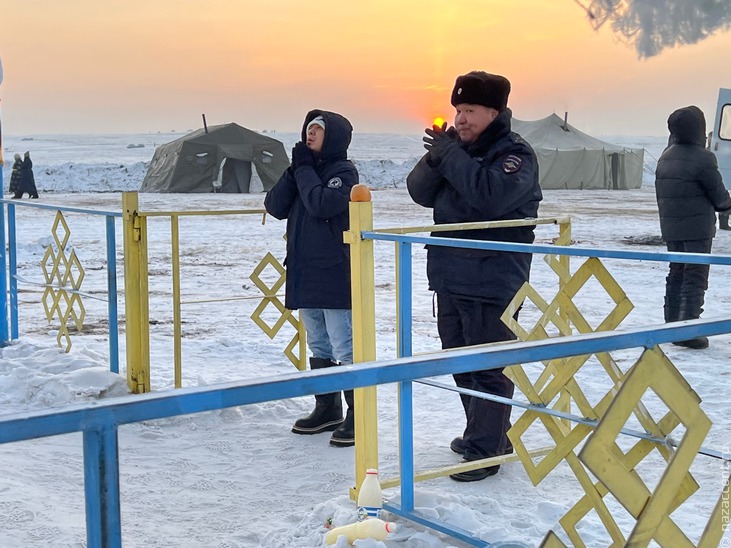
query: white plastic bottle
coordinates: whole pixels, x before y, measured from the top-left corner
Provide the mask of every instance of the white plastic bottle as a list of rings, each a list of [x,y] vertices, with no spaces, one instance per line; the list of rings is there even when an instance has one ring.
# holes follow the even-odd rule
[[[336,543],[340,535],[346,535],[349,544],[353,544],[354,540],[372,538],[379,541],[383,541],[389,533],[395,531],[397,524],[393,522],[386,522],[377,518],[369,518],[369,519],[351,524],[338,527],[331,530],[326,534],[325,539],[326,543],[331,545]]]
[[[382,492],[377,469],[368,469],[360,488],[357,500],[357,518],[359,522],[371,518],[380,518],[383,503]]]

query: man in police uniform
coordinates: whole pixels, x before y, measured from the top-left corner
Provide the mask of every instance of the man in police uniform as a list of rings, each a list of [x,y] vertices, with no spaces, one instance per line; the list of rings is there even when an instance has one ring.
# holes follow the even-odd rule
[[[542,195],[538,180],[538,165],[534,151],[519,135],[511,131],[511,111],[506,107],[511,84],[505,77],[474,70],[457,78],[450,101],[456,110],[454,127],[447,129],[447,124],[426,130],[424,140],[427,151],[407,177],[408,192],[416,203],[433,209],[434,222],[438,224],[535,218]],[[438,307],[437,324],[443,349],[515,339],[514,335],[500,319],[505,308],[529,277],[531,254],[432,246],[428,246],[427,273],[430,287],[436,294]],[[510,406],[462,394],[461,398],[466,417],[466,427],[462,436],[452,440],[451,449],[464,456],[463,461],[472,461],[513,452],[506,433],[510,426]],[[458,387],[509,397],[513,396],[514,386],[499,368],[454,375]],[[534,226],[439,232],[432,236],[528,243],[534,242]],[[450,475],[456,481],[476,481],[497,473],[499,465]]]

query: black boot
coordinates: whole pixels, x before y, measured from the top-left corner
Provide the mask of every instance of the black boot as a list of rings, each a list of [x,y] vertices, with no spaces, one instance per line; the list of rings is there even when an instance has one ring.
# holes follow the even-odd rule
[[[680,320],[686,320],[699,319],[703,310],[702,306],[704,302],[704,292],[695,292],[692,297],[684,299],[680,311]],[[707,337],[703,336],[691,339],[673,342],[672,345],[695,349],[705,349],[709,347],[709,341]]]
[[[334,430],[343,423],[342,404],[340,392],[320,394],[315,395],[316,404],[315,408],[308,416],[298,419],[292,428],[292,432],[297,434],[310,435]],[[331,367],[337,364],[328,359],[318,358],[310,358],[310,366],[311,370],[315,370],[323,368]]]
[[[676,341],[672,343],[673,345],[693,349],[705,349],[709,347],[709,341],[707,337],[698,337],[682,341]]]
[[[330,440],[330,445],[338,447],[349,447],[355,445],[354,422],[354,395],[352,390],[346,390],[344,393],[345,399],[348,406],[345,419],[343,422],[333,433]]]

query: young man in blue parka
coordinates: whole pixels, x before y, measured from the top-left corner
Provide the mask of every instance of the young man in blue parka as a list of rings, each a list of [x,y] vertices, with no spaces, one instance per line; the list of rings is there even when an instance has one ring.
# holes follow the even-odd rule
[[[292,149],[292,164],[265,197],[265,207],[269,214],[279,219],[287,219],[286,287],[285,308],[299,311],[307,333],[307,342],[311,353],[310,366],[312,370],[352,363],[352,324],[349,246],[343,242],[343,233],[349,229],[349,212],[350,190],[358,181],[358,173],[353,163],[346,157],[352,134],[352,125],[341,114],[320,110],[312,110],[306,115],[302,131],[302,139]],[[334,430],[329,444],[336,446],[354,446],[353,391],[344,391],[348,408],[344,419],[340,392],[316,395],[315,409],[307,416],[296,421],[292,429],[296,434],[314,434]]]
[[[425,147],[428,151],[407,177],[408,190],[414,202],[432,209],[435,224],[462,223],[532,218],[536,217],[542,195],[538,180],[538,165],[534,151],[520,136],[511,131],[511,112],[507,105],[511,82],[502,76],[474,71],[457,78],[450,98],[456,112],[454,127],[447,130],[446,125],[426,130]],[[529,278],[531,254],[436,246],[427,246],[427,274],[430,288],[437,294],[437,328],[444,349],[515,339],[515,335],[499,318],[521,287]],[[510,406],[467,395],[460,394],[467,421],[463,436],[454,439],[450,445],[453,451],[463,454],[466,462],[513,452],[506,434],[510,426]],[[453,375],[458,387],[511,398],[515,387],[500,368]],[[491,229],[437,232],[433,236],[526,243],[534,241],[533,225]],[[496,473],[500,465],[450,475],[456,481],[478,481]]]

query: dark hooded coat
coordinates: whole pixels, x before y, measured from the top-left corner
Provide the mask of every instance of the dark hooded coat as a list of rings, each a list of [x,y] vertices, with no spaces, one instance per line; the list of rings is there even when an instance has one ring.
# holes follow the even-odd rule
[[[317,116],[322,116],[325,122],[325,134],[321,152],[315,154],[315,166],[289,167],[265,197],[265,206],[268,213],[278,219],[287,219],[286,287],[285,306],[291,310],[302,308],[351,309],[351,296],[349,246],[343,242],[343,233],[349,229],[349,212],[350,190],[358,181],[358,173],[353,163],[347,159],[347,151],[352,135],[352,126],[346,118],[336,113],[314,109],[306,115],[302,130],[302,142],[306,142],[306,129],[309,122]]]
[[[416,203],[433,209],[434,224],[460,223],[530,218],[536,218],[542,194],[539,184],[538,164],[534,151],[519,135],[511,131],[511,110],[505,108],[474,143],[464,144],[447,154],[436,167],[429,164],[429,153],[419,161],[407,178],[408,191]],[[529,276],[532,254],[433,246],[428,246],[427,272],[430,288],[436,292],[472,298],[502,306],[507,305]],[[432,236],[439,237],[529,243],[534,242],[534,226],[476,230],[435,232]]]
[[[23,160],[21,170],[21,177],[20,184],[16,189],[16,193],[21,196],[25,193],[28,193],[30,197],[38,197],[33,170],[33,163],[28,153],[26,153]]]
[[[698,107],[690,106],[673,111],[668,120],[668,128],[670,132],[669,145],[663,152],[657,164],[655,187],[659,213],[662,238],[666,241],[683,241],[712,239],[715,235],[715,212],[731,209],[731,198],[724,186],[715,155],[705,148],[706,132],[706,125],[703,113]]]
[[[23,163],[21,159],[17,159],[13,164],[12,169],[9,186],[9,193],[19,193],[22,185],[22,171]]]

